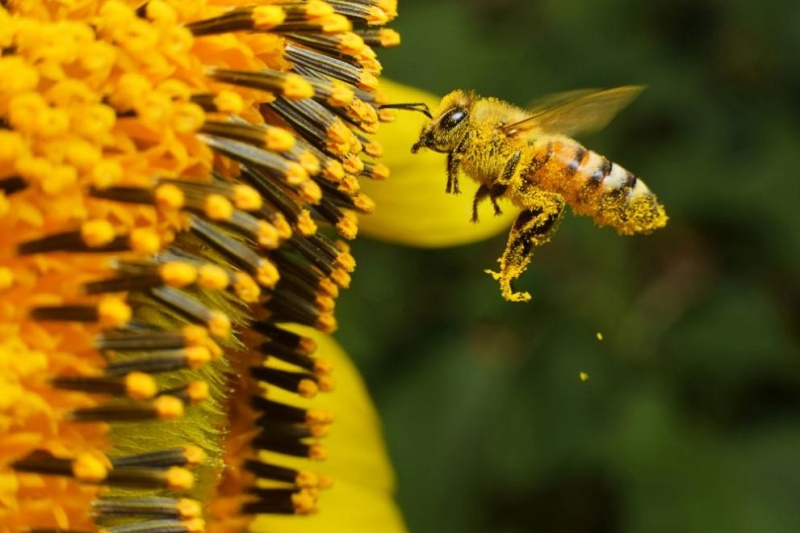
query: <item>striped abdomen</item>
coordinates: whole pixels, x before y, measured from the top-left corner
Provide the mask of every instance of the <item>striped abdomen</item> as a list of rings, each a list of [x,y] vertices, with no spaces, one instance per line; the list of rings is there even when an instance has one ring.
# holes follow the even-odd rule
[[[600,225],[610,225],[622,234],[645,233],[664,226],[667,220],[665,210],[644,182],[619,165],[592,151],[586,149],[577,142],[568,138],[542,138],[533,145],[533,156],[525,169],[523,177],[540,189],[561,194],[576,214],[589,215]]]

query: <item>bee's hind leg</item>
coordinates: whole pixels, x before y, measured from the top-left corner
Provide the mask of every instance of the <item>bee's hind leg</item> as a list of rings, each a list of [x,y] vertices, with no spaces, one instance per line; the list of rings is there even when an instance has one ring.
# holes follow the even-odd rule
[[[502,296],[509,301],[529,301],[531,297],[528,292],[515,292],[510,284],[522,275],[531,261],[534,247],[546,243],[555,231],[564,209],[564,200],[559,196],[555,195],[541,194],[541,198],[537,198],[537,206],[521,212],[511,228],[504,253],[498,260],[500,267],[499,273],[487,269],[487,272],[500,282]]]

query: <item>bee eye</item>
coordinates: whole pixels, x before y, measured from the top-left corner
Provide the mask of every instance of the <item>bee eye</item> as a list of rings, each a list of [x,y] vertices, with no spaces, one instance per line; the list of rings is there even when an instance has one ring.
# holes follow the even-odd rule
[[[440,121],[440,125],[443,129],[448,130],[455,128],[467,115],[467,113],[465,109],[459,107],[453,109],[445,114]]]

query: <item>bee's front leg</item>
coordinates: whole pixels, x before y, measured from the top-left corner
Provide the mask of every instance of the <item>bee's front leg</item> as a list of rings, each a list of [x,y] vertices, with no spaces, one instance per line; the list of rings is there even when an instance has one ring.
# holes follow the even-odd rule
[[[507,301],[528,301],[532,297],[526,292],[515,292],[511,286],[511,282],[517,279],[525,271],[531,260],[533,252],[533,248],[547,242],[556,229],[564,209],[564,200],[558,195],[553,195],[545,193],[538,193],[536,200],[536,206],[521,212],[515,221],[510,231],[505,251],[499,260],[500,266],[499,272],[487,270],[494,278],[500,282],[502,295]]]
[[[453,150],[448,153],[447,164],[447,173],[448,175],[446,189],[446,193],[460,194],[460,191],[458,179],[458,174],[461,162],[471,137],[471,132],[467,132],[457,146]]]

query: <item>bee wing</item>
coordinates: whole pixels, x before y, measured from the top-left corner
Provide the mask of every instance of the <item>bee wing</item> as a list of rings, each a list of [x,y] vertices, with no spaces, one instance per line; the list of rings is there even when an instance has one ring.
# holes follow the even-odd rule
[[[625,107],[642,92],[644,86],[624,86],[605,90],[586,89],[550,95],[536,102],[529,108],[531,115],[523,120],[502,127],[506,134],[512,136],[535,130],[547,133],[558,133],[571,136],[577,133],[597,131],[605,127],[619,111]]]

